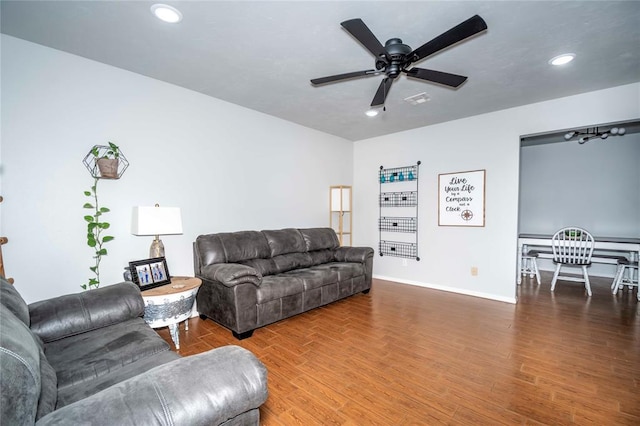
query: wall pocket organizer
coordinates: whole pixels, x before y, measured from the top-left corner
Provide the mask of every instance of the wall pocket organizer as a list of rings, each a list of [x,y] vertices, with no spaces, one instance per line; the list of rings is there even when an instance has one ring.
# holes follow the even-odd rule
[[[385,168],[380,165],[379,176],[380,191],[379,202],[380,213],[378,226],[380,235],[379,248],[380,256],[391,256],[407,258],[413,258],[419,261],[418,250],[418,183],[420,160],[415,165],[392,168]]]

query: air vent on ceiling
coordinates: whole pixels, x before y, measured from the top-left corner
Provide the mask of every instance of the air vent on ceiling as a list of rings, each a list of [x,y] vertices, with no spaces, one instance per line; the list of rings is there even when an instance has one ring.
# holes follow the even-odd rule
[[[416,105],[424,103],[430,100],[429,96],[425,93],[424,92],[405,98],[404,100],[412,105]]]

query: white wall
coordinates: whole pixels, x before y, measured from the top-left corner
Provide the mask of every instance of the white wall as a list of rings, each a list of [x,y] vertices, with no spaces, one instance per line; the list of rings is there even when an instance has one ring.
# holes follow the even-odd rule
[[[585,228],[595,235],[628,237],[640,236],[640,132],[606,139],[594,139],[582,145],[575,140],[566,142],[561,136],[559,143],[555,143],[523,147],[521,153],[520,230],[527,233],[552,233],[561,227],[573,225]]]
[[[81,161],[93,145],[114,141],[120,146],[131,165],[120,180],[98,182],[101,203],[112,210],[106,217],[116,239],[105,246],[109,252],[101,266],[103,284],[121,281],[123,269],[129,261],[147,258],[152,237],[137,237],[130,234],[131,207],[141,204],[182,207],[184,235],[163,237],[169,269],[172,275],[193,275],[191,244],[198,234],[225,231],[295,227],[328,226],[328,186],[352,183],[353,149],[349,141],[300,126],[162,82],[11,37],[2,35],[1,187],[3,197],[0,234],[10,239],[3,250],[6,272],[28,302],[77,291],[89,279],[93,252],[85,243],[86,228],[83,192],[94,182]]]
[[[170,271],[173,275],[192,274],[191,242],[201,233],[238,230],[328,225],[328,186],[340,184],[354,184],[354,244],[378,247],[378,172],[380,165],[395,167],[422,161],[420,176],[420,262],[410,261],[405,268],[399,258],[375,256],[374,275],[404,282],[508,301],[515,301],[520,135],[640,118],[640,83],[487,114],[363,141],[352,144],[347,141],[139,75],[2,35],[1,188],[5,201],[1,206],[0,234],[11,240],[3,251],[6,270],[28,302],[79,290],[90,274],[92,251],[85,245],[84,194],[93,181],[80,161],[93,145],[113,141],[119,144],[132,165],[121,180],[98,183],[102,202],[113,210],[108,217],[116,240],[107,245],[110,253],[102,262],[103,283],[118,282],[128,261],[146,258],[151,238],[129,235],[131,206],[140,205],[180,206],[183,211],[184,235],[164,237]],[[437,174],[478,169],[487,169],[486,224],[484,228],[437,227]],[[478,275],[472,278],[469,267],[478,266]]]
[[[550,234],[565,226],[578,226],[586,229],[596,236],[640,237],[640,133],[594,140],[580,145],[577,140],[567,141],[560,135],[558,143],[522,147],[520,178],[521,185],[519,214],[520,232]],[[589,274],[614,277],[616,265],[593,264]],[[551,261],[541,260],[539,266],[543,269],[553,270],[554,266]]]
[[[367,237],[360,243],[377,247],[379,238],[377,229],[379,185],[377,175],[380,166],[393,167],[412,164],[420,160],[419,250],[420,262],[409,260],[404,267],[400,258],[375,256],[373,275],[403,282],[507,301],[515,302],[516,262],[517,245],[520,136],[597,123],[621,121],[640,117],[640,83],[619,87],[491,113],[357,142],[354,151],[354,230],[356,235]],[[437,185],[438,174],[478,169],[486,169],[486,225],[482,228],[438,227]],[[472,266],[478,267],[478,276],[472,276],[470,270]],[[437,108],[436,104],[429,103],[424,106],[426,115],[429,108]],[[617,188],[618,194],[623,195],[627,189]]]

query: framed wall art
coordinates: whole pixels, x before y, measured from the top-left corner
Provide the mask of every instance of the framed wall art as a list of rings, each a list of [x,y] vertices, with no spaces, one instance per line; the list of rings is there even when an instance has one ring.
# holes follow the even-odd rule
[[[438,174],[438,226],[452,226],[485,227],[485,192],[486,170],[477,170],[452,173]]]
[[[159,257],[157,258],[153,258],[129,262],[129,268],[131,273],[132,281],[138,285],[142,291],[158,287],[170,283],[171,281],[165,258],[163,257]]]

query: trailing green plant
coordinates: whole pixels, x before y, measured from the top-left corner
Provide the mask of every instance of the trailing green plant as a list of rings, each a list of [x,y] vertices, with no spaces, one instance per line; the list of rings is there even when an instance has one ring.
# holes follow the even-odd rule
[[[118,159],[120,156],[120,150],[118,146],[111,142],[108,142],[109,148],[101,157],[99,153],[99,147],[95,145],[91,151],[91,152],[96,159],[101,158]]]
[[[98,184],[100,177],[94,176],[94,182],[89,191],[84,191],[84,195],[91,198],[91,202],[86,202],[83,206],[83,208],[92,210],[92,214],[83,216],[87,224],[87,245],[94,250],[94,264],[88,268],[95,275],[89,279],[86,284],[80,285],[83,289],[87,290],[100,287],[100,264],[103,256],[107,256],[108,252],[104,245],[115,238],[110,235],[104,235],[105,231],[110,228],[110,224],[104,220],[103,215],[109,212],[109,208],[100,205],[98,197]],[[107,150],[101,154],[98,146],[94,147],[91,152],[96,162],[102,158],[117,159],[120,157],[120,150],[118,146],[109,141],[109,146]]]
[[[102,179],[119,179],[128,166],[128,162],[116,144],[108,141],[108,146],[100,145],[94,146],[85,157],[83,162],[95,180],[89,191],[84,191],[84,195],[91,198],[91,202],[85,202],[83,208],[92,210],[91,214],[84,215],[84,219],[87,224],[86,244],[94,250],[94,264],[88,268],[93,274],[81,288],[88,290],[100,287],[100,265],[102,258],[109,253],[104,245],[115,238],[104,233],[111,227],[109,223],[105,221],[103,215],[109,212],[109,208],[100,205],[98,197],[98,182]]]
[[[84,204],[83,208],[93,210],[91,215],[85,215],[84,219],[87,223],[87,245],[94,250],[94,264],[88,268],[95,275],[89,279],[88,283],[81,285],[82,288],[86,290],[93,288],[98,288],[100,285],[100,272],[99,268],[102,257],[108,254],[107,250],[103,245],[108,242],[114,240],[113,236],[102,234],[105,230],[109,229],[110,224],[104,220],[102,216],[110,211],[109,208],[99,205],[97,189],[99,178],[94,178],[94,183],[90,190],[84,192],[85,196],[91,197],[93,201]]]

